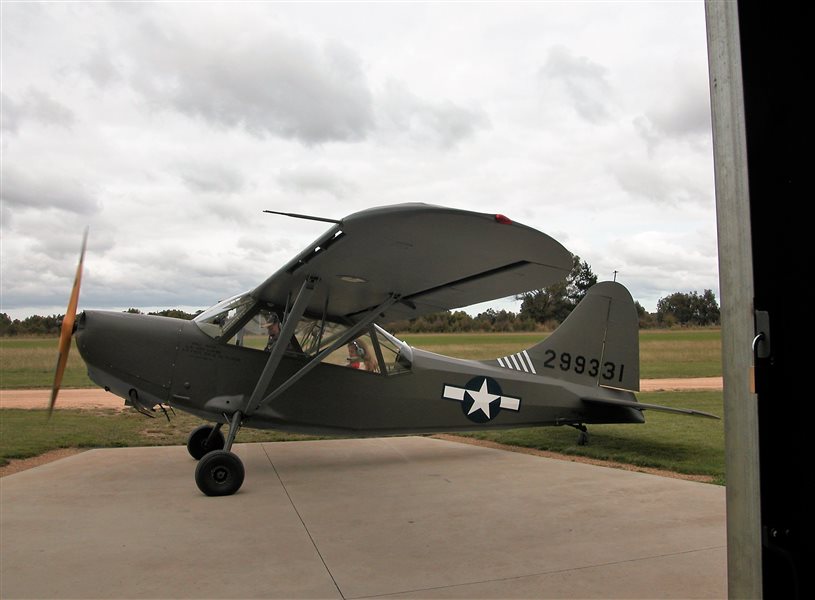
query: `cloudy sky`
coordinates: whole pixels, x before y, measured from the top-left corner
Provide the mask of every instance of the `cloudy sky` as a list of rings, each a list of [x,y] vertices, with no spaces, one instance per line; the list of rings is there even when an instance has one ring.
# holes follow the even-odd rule
[[[324,231],[322,224],[264,215],[265,208],[338,218],[369,207],[406,202],[424,202],[505,215],[548,233],[588,261],[601,280],[617,276],[649,311],[669,292],[718,289],[713,175],[704,15],[702,2],[299,4],[263,3],[2,3],[2,310],[15,318],[65,312],[84,227],[91,227],[81,308],[201,308],[256,285]]]

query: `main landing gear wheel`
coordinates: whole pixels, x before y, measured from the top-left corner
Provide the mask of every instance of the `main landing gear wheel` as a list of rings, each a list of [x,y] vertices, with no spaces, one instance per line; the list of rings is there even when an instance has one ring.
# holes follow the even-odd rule
[[[188,439],[187,446],[188,452],[194,459],[199,460],[211,451],[224,449],[225,441],[224,435],[218,430],[213,433],[215,427],[208,425],[201,425],[192,431]],[[212,434],[213,439],[207,442]]]
[[[199,462],[196,468],[195,477],[196,483],[201,491],[208,496],[224,496],[234,494],[242,485],[245,473],[243,464],[237,455],[225,450],[215,450],[206,454]]]

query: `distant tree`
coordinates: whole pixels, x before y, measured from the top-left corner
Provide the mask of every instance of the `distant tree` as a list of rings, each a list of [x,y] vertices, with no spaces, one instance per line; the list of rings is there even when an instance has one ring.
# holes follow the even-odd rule
[[[597,283],[598,278],[592,271],[590,265],[585,261],[581,261],[580,256],[574,256],[573,267],[567,279],[567,294],[574,307],[584,298],[589,289]]]
[[[49,335],[58,334],[60,330],[63,315],[54,315],[48,316],[32,315],[21,321],[20,326],[20,332],[33,335]]]
[[[654,314],[650,313],[637,301],[635,301],[635,308],[637,312],[639,324],[639,328],[642,329],[652,328],[657,326],[656,316]]]
[[[197,315],[188,313],[179,309],[166,309],[161,311],[147,313],[150,315],[158,316],[162,316],[181,319],[187,320],[191,320]]]
[[[559,282],[547,287],[522,294],[518,299],[522,299],[520,313],[523,318],[527,318],[539,323],[550,321],[562,322],[568,315],[573,307],[567,296],[566,282]]]
[[[701,296],[695,291],[688,293],[676,292],[659,300],[657,304],[657,322],[669,326],[674,324],[685,325],[712,325],[719,324],[720,318],[720,311],[713,290],[706,289]]]
[[[11,334],[9,332],[13,324],[13,323],[9,316],[5,313],[0,313],[0,336],[5,336]]]
[[[142,311],[136,308],[132,308],[132,307],[122,312],[124,312],[130,314],[143,314]]]
[[[715,295],[710,289],[706,289],[701,296],[696,296],[693,303],[694,317],[699,325],[716,325],[720,323],[721,313]]]
[[[574,255],[572,268],[565,281],[558,282],[547,287],[522,294],[515,298],[522,300],[520,312],[521,318],[532,320],[539,323],[550,321],[562,322],[585,296],[589,288],[597,283],[597,277],[592,271],[590,266],[586,261],[582,261],[579,256]]]

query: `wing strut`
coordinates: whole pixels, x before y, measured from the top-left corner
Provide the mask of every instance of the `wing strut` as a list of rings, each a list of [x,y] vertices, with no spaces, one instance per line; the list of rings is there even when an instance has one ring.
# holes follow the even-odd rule
[[[242,411],[245,416],[251,415],[254,411],[252,407],[258,404],[268,387],[292,336],[299,321],[302,316],[315,289],[317,278],[310,277],[305,280],[289,313],[287,314],[278,337],[278,341],[271,350],[270,355],[253,391]]]
[[[360,331],[367,328],[380,314],[400,299],[400,295],[392,294],[385,301],[378,306],[370,309],[363,317],[305,365],[299,370],[258,403],[254,404],[255,392],[250,399],[249,413],[254,412],[281,394],[307,374],[318,365],[331,353],[341,346],[347,343],[356,337]]]

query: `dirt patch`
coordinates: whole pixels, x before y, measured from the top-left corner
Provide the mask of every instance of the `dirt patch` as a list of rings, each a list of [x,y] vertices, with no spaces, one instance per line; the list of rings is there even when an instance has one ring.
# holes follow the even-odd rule
[[[85,389],[63,389],[59,393],[55,408],[86,409],[112,408],[122,410],[126,408],[123,399],[99,388],[89,388]],[[0,390],[0,409],[10,408],[33,409],[47,409],[50,397],[50,389],[32,389],[28,390]]]
[[[723,377],[707,377],[705,378],[682,378],[660,379],[642,379],[640,382],[640,391],[645,392],[674,391],[718,391],[723,389]]]
[[[629,471],[646,473],[666,477],[706,483],[714,483],[714,478],[710,476],[685,474],[653,468],[636,466],[612,461],[606,461],[585,457],[561,454],[553,452],[515,446],[506,445],[490,441],[464,437],[448,434],[437,434],[430,437],[442,440],[467,444],[514,452],[555,459],[620,469]]]
[[[38,456],[24,459],[11,459],[8,465],[0,466],[0,478],[54,461],[74,455],[84,451],[76,448],[66,448],[64,449],[59,449],[47,452]]]

